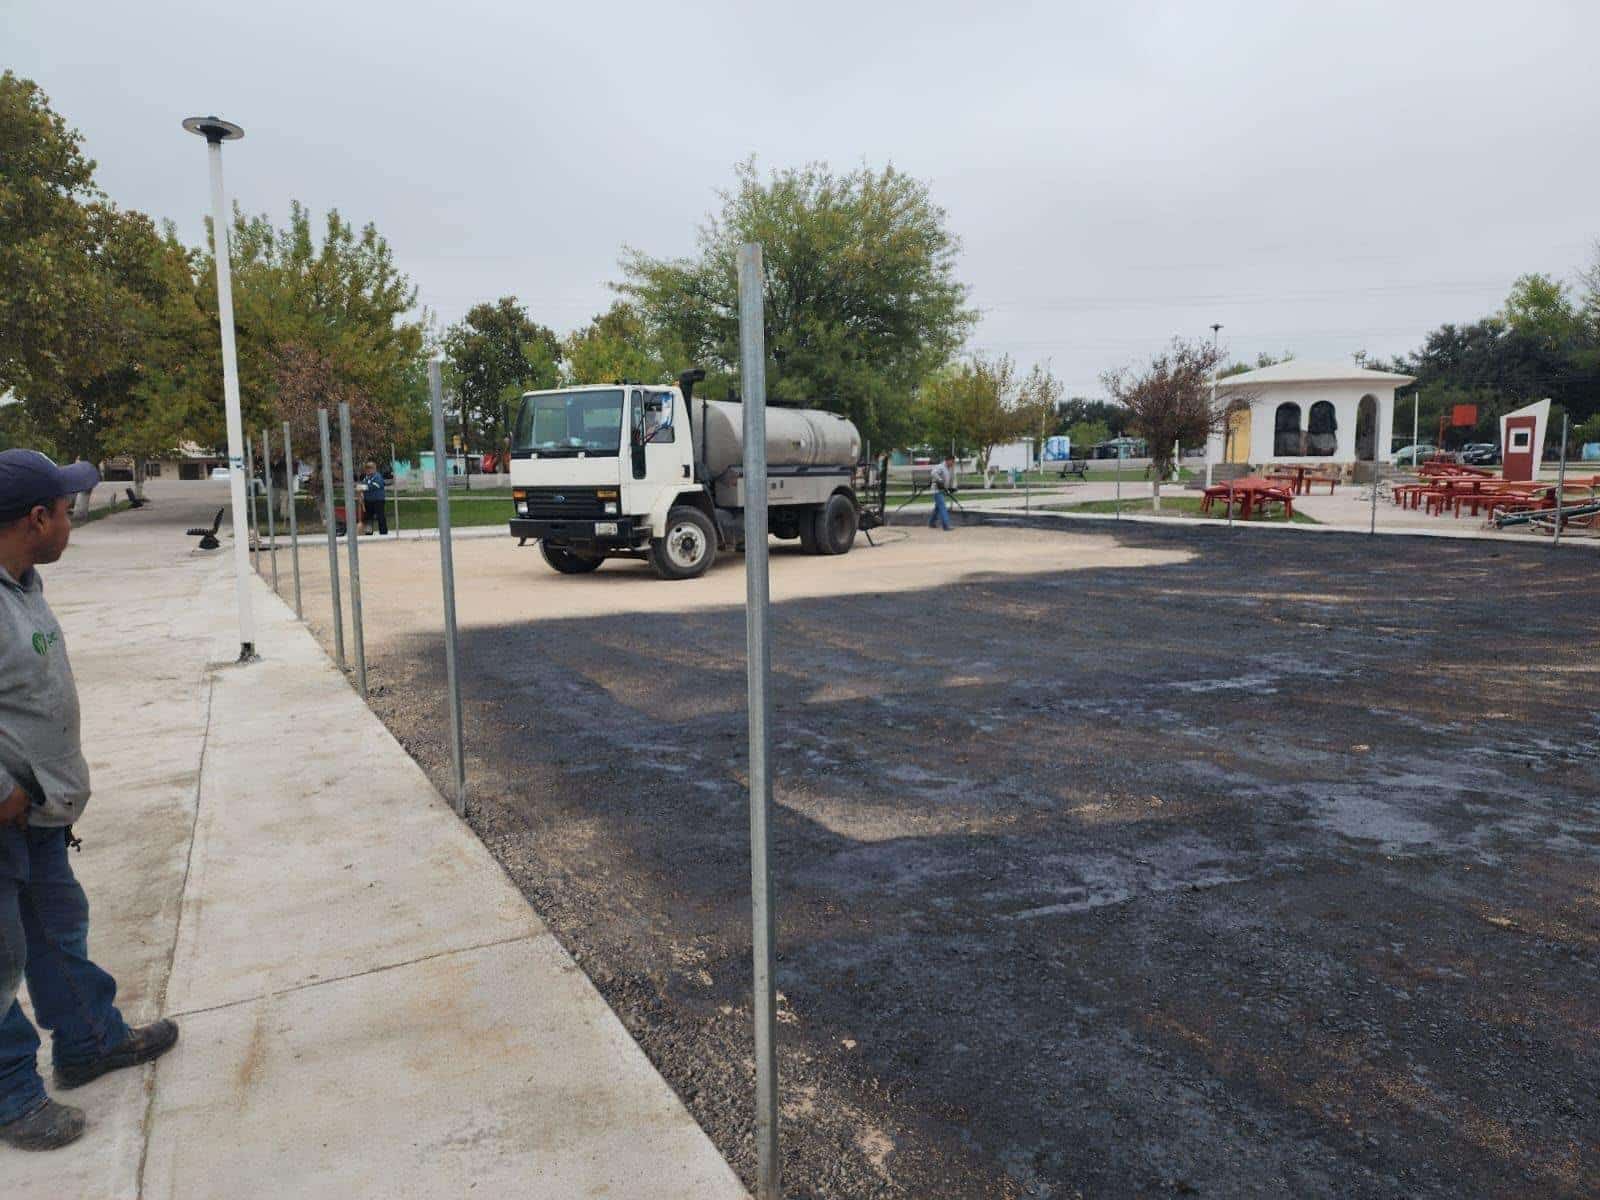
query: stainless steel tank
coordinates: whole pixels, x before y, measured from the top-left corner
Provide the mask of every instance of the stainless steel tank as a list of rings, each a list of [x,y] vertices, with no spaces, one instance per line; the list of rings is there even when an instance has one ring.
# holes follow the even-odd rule
[[[834,466],[853,467],[859,460],[862,442],[859,431],[847,417],[821,410],[772,407],[766,409],[768,466]],[[739,402],[696,400],[694,431],[697,455],[703,443],[707,469],[713,478],[743,461],[743,405]]]

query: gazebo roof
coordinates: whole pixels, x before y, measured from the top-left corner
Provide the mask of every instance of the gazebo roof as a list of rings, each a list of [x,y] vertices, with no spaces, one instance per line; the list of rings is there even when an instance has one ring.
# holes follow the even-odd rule
[[[1415,377],[1363,368],[1342,363],[1290,361],[1218,379],[1218,389],[1272,384],[1309,383],[1347,383],[1396,388],[1415,382]]]

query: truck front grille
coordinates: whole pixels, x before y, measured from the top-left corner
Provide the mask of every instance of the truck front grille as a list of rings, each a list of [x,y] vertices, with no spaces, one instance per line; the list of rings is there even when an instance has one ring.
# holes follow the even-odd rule
[[[594,488],[530,487],[525,489],[527,509],[526,516],[531,519],[562,520],[590,520],[602,517],[602,506]]]

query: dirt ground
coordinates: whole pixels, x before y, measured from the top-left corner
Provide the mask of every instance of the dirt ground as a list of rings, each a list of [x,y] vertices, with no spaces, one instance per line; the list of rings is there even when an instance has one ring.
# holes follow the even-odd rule
[[[773,548],[776,849],[785,1193],[793,1197],[1059,1197],[1086,1196],[1507,1197],[1600,1195],[1600,644],[1593,553],[1522,545],[1082,523],[1037,530],[995,520],[942,535],[920,528],[885,530],[886,546],[825,560]],[[640,564],[610,564],[588,579],[554,576],[531,547],[500,538],[457,542],[472,823],[742,1175],[753,1177],[742,558],[691,584],[660,583]],[[363,545],[366,634],[375,709],[438,781],[447,771],[436,544]],[[307,615],[326,617],[325,552],[305,554]]]

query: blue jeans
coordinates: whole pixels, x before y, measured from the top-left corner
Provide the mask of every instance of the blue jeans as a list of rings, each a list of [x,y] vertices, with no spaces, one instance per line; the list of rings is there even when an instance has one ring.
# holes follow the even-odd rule
[[[35,1062],[41,1039],[15,998],[24,977],[39,1025],[52,1032],[52,1059],[57,1065],[91,1060],[119,1046],[130,1033],[115,1005],[116,981],[87,957],[89,902],[70,867],[64,828],[0,829],[0,1013],[0,1125],[28,1113],[46,1094]]]
[[[928,522],[928,527],[932,528],[937,525],[948,532],[951,528],[946,497],[944,493],[936,490],[933,494],[933,512]]]

